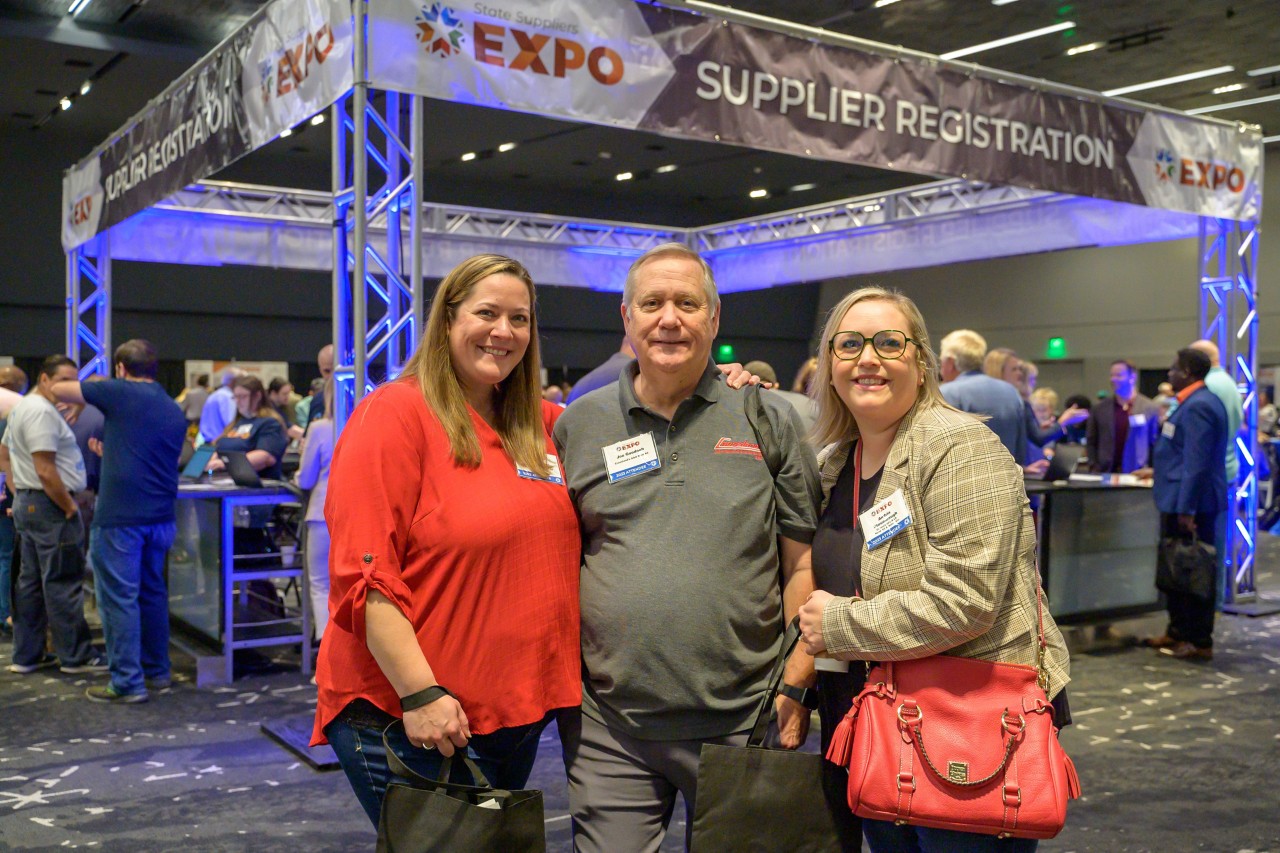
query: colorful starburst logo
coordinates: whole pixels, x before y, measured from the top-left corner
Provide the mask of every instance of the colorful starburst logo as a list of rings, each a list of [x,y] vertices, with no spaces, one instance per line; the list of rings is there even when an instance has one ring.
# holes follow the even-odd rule
[[[1174,178],[1176,169],[1176,159],[1173,153],[1167,149],[1159,149],[1156,154],[1156,162],[1155,167],[1157,175],[1159,181],[1169,181]]]
[[[440,3],[433,3],[429,6],[424,5],[416,20],[418,29],[417,38],[427,52],[447,57],[461,50],[465,37],[461,27],[461,22],[455,10]]]

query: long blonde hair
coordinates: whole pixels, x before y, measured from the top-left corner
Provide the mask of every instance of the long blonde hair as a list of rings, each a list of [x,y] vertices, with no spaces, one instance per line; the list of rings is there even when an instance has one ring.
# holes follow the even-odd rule
[[[499,385],[495,428],[507,453],[518,465],[544,475],[548,472],[539,370],[540,363],[534,286],[530,274],[518,261],[496,254],[481,254],[463,261],[442,280],[434,296],[424,332],[416,350],[403,368],[402,379],[417,383],[426,401],[444,428],[454,460],[461,466],[477,467],[481,460],[481,449],[452,360],[449,344],[449,332],[459,305],[470,297],[477,283],[489,276],[503,274],[514,276],[526,285],[530,302],[529,343],[522,359],[509,376]]]
[[[900,291],[877,286],[869,286],[851,292],[832,309],[824,326],[818,352],[818,363],[809,395],[817,402],[817,418],[811,434],[818,446],[858,437],[858,429],[855,419],[831,384],[833,356],[830,343],[833,336],[840,331],[839,325],[852,307],[863,301],[885,301],[897,307],[907,319],[910,329],[904,330],[914,342],[916,349],[916,363],[923,376],[912,411],[935,406],[948,406],[940,390],[938,376],[938,359],[932,348],[924,319],[915,303]]]

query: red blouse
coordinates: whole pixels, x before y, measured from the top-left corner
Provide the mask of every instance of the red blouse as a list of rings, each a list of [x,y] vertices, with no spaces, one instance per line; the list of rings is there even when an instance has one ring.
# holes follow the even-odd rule
[[[472,419],[483,453],[477,469],[456,465],[444,430],[414,382],[396,381],[377,389],[357,406],[335,447],[324,514],[330,531],[330,620],[317,664],[318,702],[312,745],[326,743],[322,729],[351,701],[361,697],[399,718],[399,698],[366,646],[365,604],[371,588],[395,603],[414,626],[418,642],[439,683],[453,691],[466,713],[473,735],[536,722],[552,709],[580,705],[579,589],[580,533],[565,485],[520,476],[493,429],[472,411]],[[550,430],[561,409],[544,401],[547,453],[555,454]]]

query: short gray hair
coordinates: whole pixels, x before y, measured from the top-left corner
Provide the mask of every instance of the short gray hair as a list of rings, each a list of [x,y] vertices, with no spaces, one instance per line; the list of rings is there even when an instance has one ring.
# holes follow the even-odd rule
[[[987,342],[979,333],[966,329],[960,329],[950,333],[941,340],[939,350],[940,358],[953,358],[958,371],[965,373],[983,368],[983,360],[987,353]]]
[[[649,262],[657,258],[672,255],[695,261],[702,269],[704,291],[711,309],[712,319],[719,314],[720,301],[713,273],[708,263],[696,252],[684,244],[676,242],[668,242],[650,249],[636,259],[628,270],[624,284],[623,297],[623,306],[628,309],[634,297],[638,270]]]

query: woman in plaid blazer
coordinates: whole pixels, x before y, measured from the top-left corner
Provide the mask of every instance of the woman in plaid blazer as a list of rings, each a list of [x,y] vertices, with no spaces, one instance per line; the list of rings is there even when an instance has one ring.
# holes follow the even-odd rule
[[[985,660],[1037,664],[1037,600],[1036,535],[1019,466],[983,421],[947,406],[939,389],[936,360],[921,313],[908,296],[874,286],[850,293],[832,310],[825,328],[815,383],[819,413],[814,435],[824,447],[819,456],[823,490],[822,520],[812,550],[815,589],[800,611],[803,639],[810,652],[839,660],[910,660],[943,653]],[[873,850],[1035,850],[1035,840],[1007,839],[863,820],[863,829]],[[841,708],[822,703],[824,741],[860,687],[861,665],[841,675],[819,661],[820,693],[839,696]],[[1069,660],[1065,644],[1045,605],[1044,620],[1050,698],[1058,695],[1069,680]],[[862,525],[853,525],[855,482]]]

